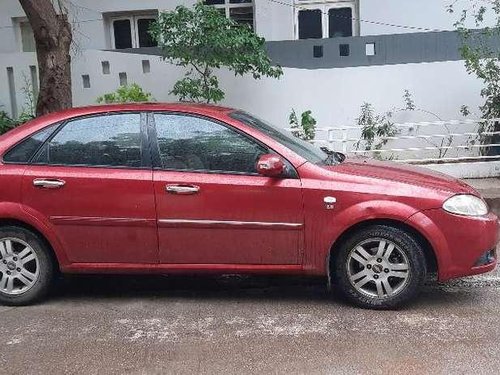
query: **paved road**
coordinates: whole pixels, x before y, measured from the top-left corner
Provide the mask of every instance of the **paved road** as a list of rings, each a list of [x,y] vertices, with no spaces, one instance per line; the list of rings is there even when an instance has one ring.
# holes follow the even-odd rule
[[[17,308],[0,307],[0,374],[75,373],[101,374],[106,373],[158,374],[162,373],[367,373],[498,374],[500,370],[500,271],[485,276],[457,281],[443,285],[428,285],[417,302],[404,310],[395,312],[379,312],[356,309],[326,292],[321,282],[316,280],[232,278],[219,279],[195,277],[79,277],[66,280],[48,301],[37,306]]]

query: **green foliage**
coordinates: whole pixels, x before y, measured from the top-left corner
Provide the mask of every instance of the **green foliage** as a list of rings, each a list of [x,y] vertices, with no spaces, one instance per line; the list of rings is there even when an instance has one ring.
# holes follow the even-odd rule
[[[395,108],[382,114],[377,114],[371,104],[365,102],[361,107],[360,115],[357,120],[357,125],[361,127],[361,137],[359,141],[354,144],[357,150],[361,148],[366,151],[374,151],[374,156],[381,159],[381,153],[376,151],[381,149],[387,143],[391,137],[394,137],[400,133],[392,119],[395,113],[406,111],[411,111],[420,112],[435,117],[437,120],[442,121],[440,117],[432,112],[418,107],[413,98],[413,96],[408,90],[404,90],[403,97],[403,102],[404,106],[400,108]],[[441,138],[441,140],[437,142],[430,138],[424,136],[423,140],[433,146],[438,150],[438,158],[444,158],[449,149],[447,147],[451,145],[453,141],[453,137],[450,130],[447,125],[443,125],[450,136]],[[418,133],[419,127],[410,127],[408,130],[408,135]],[[393,155],[389,158],[392,159]]]
[[[36,99],[35,97],[37,94],[34,89],[31,80],[23,73],[24,84],[21,90],[24,96],[24,105],[21,113],[18,119],[18,122],[21,123],[27,122],[35,117],[36,107]]]
[[[207,76],[199,78],[192,78],[190,73],[183,78],[175,83],[173,89],[170,93],[178,96],[180,101],[189,101],[215,103],[222,101],[225,96],[224,92],[219,87],[218,77],[207,72]]]
[[[289,116],[289,122],[291,126],[292,132],[293,135],[299,138],[307,141],[314,140],[315,136],[317,122],[312,115],[312,111],[308,110],[302,113],[300,117],[300,123],[296,113],[293,108]]]
[[[13,128],[33,119],[35,116],[35,94],[30,80],[25,76],[23,76],[24,80],[24,86],[20,89],[24,95],[25,102],[23,107],[22,112],[16,120],[12,118],[4,111],[0,111],[0,135],[5,133]]]
[[[17,124],[13,119],[11,119],[5,111],[0,111],[0,135],[5,133],[18,125]]]
[[[485,102],[479,108],[483,118],[488,119],[500,118],[500,49],[497,43],[490,42],[500,37],[500,0],[469,0],[468,6],[457,11],[455,2],[446,9],[450,14],[458,11],[459,16],[455,25],[462,39],[461,54],[464,59],[467,72],[474,75],[484,83],[480,93]],[[477,132],[477,136],[468,140],[469,144],[481,143],[486,144],[500,142],[499,136],[484,136],[484,132],[500,131],[500,124],[496,121],[486,121],[480,123]],[[496,148],[481,148],[481,154],[493,153]],[[485,18],[494,19],[494,25],[484,27]],[[471,113],[468,107],[462,106],[461,111],[462,115],[467,116]],[[477,29],[482,27],[481,31],[471,30],[467,26],[471,21]]]
[[[462,116],[467,117],[472,114],[471,113],[470,108],[466,105],[462,105],[460,108],[460,112]]]
[[[34,118],[33,114],[23,111],[19,116],[17,119],[13,119],[4,111],[0,111],[0,135],[5,133],[10,130]]]
[[[178,96],[180,100],[211,103],[217,103],[224,99],[225,95],[223,90],[219,86],[219,82],[214,70],[224,67],[232,71],[237,75],[251,74],[255,80],[265,76],[279,78],[283,73],[281,68],[272,66],[265,49],[265,40],[257,35],[246,25],[239,25],[234,21],[225,17],[217,8],[206,6],[199,2],[192,9],[180,5],[173,11],[160,13],[158,19],[152,26],[150,32],[152,36],[157,42],[162,51],[164,60],[170,63],[187,68],[184,78],[177,82],[170,93]]]
[[[360,115],[356,120],[356,124],[361,127],[361,138],[355,145],[357,151],[362,146],[366,151],[373,150],[380,150],[388,141],[387,137],[393,137],[398,134],[398,130],[392,120],[393,113],[389,111],[383,114],[376,114],[372,104],[366,102],[362,104],[360,111]],[[375,153],[374,156],[380,158],[380,153]]]
[[[142,91],[144,90],[138,85],[134,83],[129,85],[121,86],[114,92],[108,93],[101,96],[97,98],[97,103],[104,103],[108,104],[113,103],[121,103],[144,102],[148,102],[153,100],[151,93]]]
[[[405,89],[404,91],[403,98],[405,105],[404,110],[413,111],[417,108],[416,107],[412,94],[408,91],[410,90]]]
[[[500,50],[498,47],[494,48],[490,42],[492,38],[500,36],[500,0],[491,0],[486,6],[484,1],[474,0],[470,0],[470,7],[461,10],[459,18],[455,25],[462,39],[461,54],[465,61],[465,65],[469,74],[473,74],[483,81],[484,85],[480,95],[486,100],[480,109],[485,118],[495,118],[500,117]],[[472,21],[476,27],[482,27],[486,15],[494,15],[495,19],[495,26],[483,28],[480,32],[467,28],[466,23]],[[447,10],[452,13],[456,10],[452,5]]]
[[[415,111],[427,114],[432,116],[436,118],[437,120],[442,121],[442,119],[436,114],[428,110],[417,107],[412,95],[408,90],[404,90],[403,99],[405,106],[398,111]],[[449,148],[445,148],[449,146],[453,143],[454,136],[450,135],[449,136],[441,138],[441,142],[437,143],[431,138],[423,138],[423,140],[438,149],[438,158],[444,158],[448,152]],[[419,130],[412,127],[410,127],[408,133],[417,132]],[[443,125],[449,135],[451,133],[449,128],[447,125]]]

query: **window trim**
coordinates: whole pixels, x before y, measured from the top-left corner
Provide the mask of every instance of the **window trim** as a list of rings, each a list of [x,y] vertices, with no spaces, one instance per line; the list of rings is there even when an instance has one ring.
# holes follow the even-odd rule
[[[30,165],[35,157],[48,140],[52,138],[53,134],[59,131],[59,130],[64,123],[64,122],[55,122],[48,125],[30,134],[14,144],[5,151],[1,157],[1,163],[7,165]],[[17,162],[5,161],[4,158],[7,154],[19,145],[26,141],[30,138],[42,132],[48,128],[54,126],[55,128],[46,140],[39,145],[39,146],[31,156],[27,162]]]
[[[64,120],[56,130],[46,140],[33,155],[28,165],[38,166],[57,167],[86,168],[113,169],[136,170],[152,170],[151,154],[149,145],[148,134],[146,126],[147,118],[147,114],[143,111],[119,111],[117,112],[104,112],[74,117]],[[90,118],[117,115],[122,115],[125,114],[140,114],[140,130],[141,152],[141,167],[120,166],[104,165],[80,164],[58,164],[35,162],[36,158],[40,155],[44,146],[48,143],[70,122]]]
[[[224,0],[224,4],[218,4],[206,5],[219,9],[224,9],[226,18],[231,19],[230,16],[230,9],[239,8],[247,8],[251,7],[252,8],[253,16],[253,23],[252,27],[255,32],[256,30],[256,7],[255,0],[251,0],[250,2],[246,3],[230,3],[230,0]]]
[[[23,35],[22,30],[22,24],[28,24],[31,30],[31,33],[34,39],[34,34],[28,19],[27,17],[13,17],[12,22],[14,30],[16,47],[19,53],[36,53],[36,41],[34,41],[33,47],[34,47],[33,51],[24,51],[23,37],[21,36]]]
[[[129,48],[133,48],[136,44],[135,38],[135,28],[133,18],[132,16],[116,16],[118,17],[114,17],[110,18],[110,25],[111,45],[111,49],[117,49],[116,47],[115,34],[114,23],[115,21],[128,20],[130,21],[131,33],[131,47]]]
[[[360,35],[360,28],[358,16],[359,12],[359,5],[357,0],[307,0],[299,1],[295,0],[295,4],[298,5],[294,11],[294,36],[296,40],[305,40],[303,39],[299,39],[299,12],[302,10],[321,10],[322,14],[322,39],[333,39],[329,37],[329,9],[347,8],[351,8],[353,17],[352,22],[352,36],[355,37]]]
[[[298,173],[294,166],[282,155],[261,141],[241,130],[221,120],[205,115],[194,113],[178,111],[159,111],[150,111],[148,121],[149,122],[148,129],[150,144],[153,170],[157,171],[170,172],[197,173],[243,176],[265,177],[256,172],[254,173],[234,171],[217,171],[204,169],[202,170],[180,169],[170,168],[166,169],[161,166],[161,159],[156,128],[155,115],[161,114],[164,115],[175,115],[189,117],[194,117],[215,123],[231,130],[237,133],[252,142],[256,143],[261,147],[265,149],[270,153],[274,153],[280,156],[285,162],[288,168],[288,172],[279,178],[288,179],[299,179]]]
[[[139,34],[138,21],[142,19],[158,19],[158,14],[153,12],[148,13],[125,14],[121,15],[111,16],[108,18],[109,26],[109,33],[111,41],[110,40],[111,49],[116,50],[114,23],[116,21],[125,20],[129,20],[131,24],[131,40],[132,44],[131,48],[146,48],[139,45]]]

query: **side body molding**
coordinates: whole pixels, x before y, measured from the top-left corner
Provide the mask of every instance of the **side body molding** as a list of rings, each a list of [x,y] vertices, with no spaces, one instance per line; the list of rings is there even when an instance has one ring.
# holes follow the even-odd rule
[[[0,202],[0,217],[9,220],[16,220],[24,223],[34,228],[44,236],[51,246],[62,270],[70,264],[69,260],[62,244],[57,237],[55,229],[46,216],[30,208],[17,203],[9,202]]]

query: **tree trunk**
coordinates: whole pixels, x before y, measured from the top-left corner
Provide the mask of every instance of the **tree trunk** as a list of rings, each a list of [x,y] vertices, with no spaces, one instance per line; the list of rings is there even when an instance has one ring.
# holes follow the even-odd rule
[[[38,63],[40,82],[36,111],[37,116],[72,107],[71,72],[71,65],[70,48],[72,41],[72,30],[66,14],[60,5],[60,14],[56,13],[52,0],[19,0],[27,16],[34,33]]]

